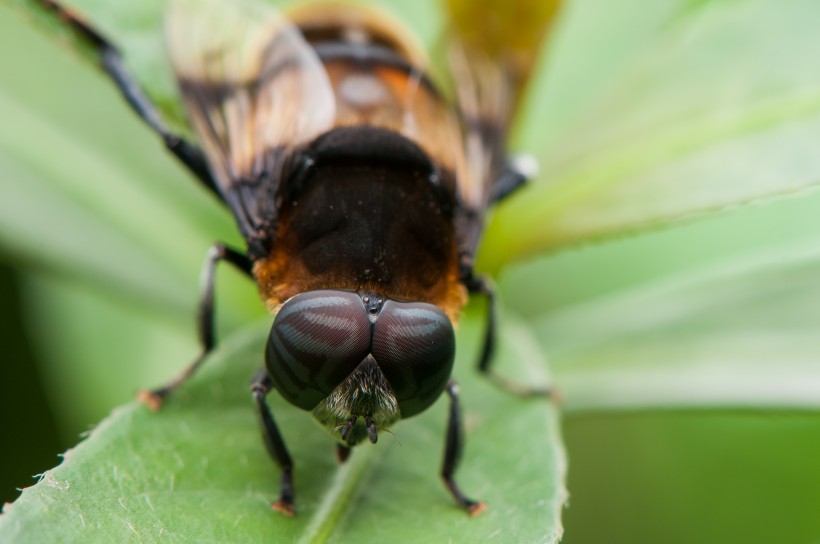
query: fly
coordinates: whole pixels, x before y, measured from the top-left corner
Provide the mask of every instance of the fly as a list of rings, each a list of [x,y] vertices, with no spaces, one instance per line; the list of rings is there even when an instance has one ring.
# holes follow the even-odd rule
[[[380,431],[424,411],[445,392],[450,404],[441,476],[457,504],[473,516],[486,506],[467,496],[453,479],[464,443],[458,387],[451,377],[455,352],[454,325],[471,292],[488,298],[487,327],[478,368],[506,388],[522,394],[547,393],[513,384],[490,372],[495,333],[494,296],[491,282],[473,272],[474,259],[487,208],[521,186],[527,177],[507,156],[504,146],[510,122],[549,16],[535,21],[542,26],[524,42],[503,46],[466,31],[464,19],[452,19],[447,54],[455,85],[455,100],[448,99],[426,70],[428,60],[401,26],[378,11],[352,5],[307,5],[291,10],[286,16],[261,1],[171,0],[164,29],[169,58],[196,142],[172,132],[126,68],[116,47],[78,17],[50,0],[40,0],[98,49],[102,67],[134,110],[163,140],[166,146],[230,211],[247,245],[243,250],[216,243],[207,256],[198,322],[202,353],[177,377],[162,387],[141,393],[140,399],[154,410],[199,367],[214,347],[214,277],[217,264],[225,260],[254,280],[274,317],[265,352],[265,364],[250,386],[267,448],[281,470],[280,496],[272,508],[289,516],[294,513],[293,461],[265,397],[274,389],[288,402],[308,412],[334,437],[340,462],[362,441],[377,442]],[[465,4],[450,0],[447,10],[456,15]]]

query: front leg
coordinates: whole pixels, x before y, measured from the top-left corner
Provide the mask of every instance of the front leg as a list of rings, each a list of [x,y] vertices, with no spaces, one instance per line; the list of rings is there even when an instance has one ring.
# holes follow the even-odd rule
[[[273,509],[288,516],[294,516],[294,505],[293,462],[265,398],[272,388],[273,384],[266,369],[262,368],[256,375],[251,384],[251,389],[259,417],[265,445],[270,455],[280,468],[282,472],[280,480],[280,499],[271,505]]]
[[[446,433],[445,448],[442,465],[441,475],[447,488],[458,504],[472,516],[476,516],[486,509],[486,505],[480,501],[476,501],[465,496],[454,479],[454,474],[459,464],[463,449],[464,443],[463,425],[461,419],[461,411],[458,392],[458,385],[451,379],[445,388],[450,401],[449,415]]]
[[[200,301],[197,321],[201,352],[179,375],[166,384],[156,389],[141,391],[138,396],[139,400],[154,410],[158,410],[167,396],[184,383],[201,365],[215,345],[214,322],[214,297],[215,275],[217,264],[223,260],[232,264],[240,270],[251,276],[252,263],[245,254],[217,242],[209,251],[201,279],[202,295]]]

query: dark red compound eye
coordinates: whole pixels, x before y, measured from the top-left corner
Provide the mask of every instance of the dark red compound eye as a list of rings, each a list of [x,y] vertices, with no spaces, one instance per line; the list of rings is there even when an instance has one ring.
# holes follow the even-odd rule
[[[288,300],[276,315],[267,344],[266,355],[267,370],[276,388],[287,401],[303,409],[311,410],[347,378],[370,352],[371,324],[360,296],[352,292],[321,290],[299,294]]]
[[[391,386],[397,398],[402,418],[409,417],[422,411],[432,404],[442,393],[451,375],[455,353],[455,340],[453,327],[446,315],[436,306],[424,303],[404,303],[388,300],[384,304],[374,325],[372,345],[372,354]]]

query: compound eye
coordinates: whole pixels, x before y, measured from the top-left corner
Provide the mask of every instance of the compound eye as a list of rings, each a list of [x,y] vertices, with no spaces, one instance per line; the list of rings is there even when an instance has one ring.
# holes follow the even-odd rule
[[[404,303],[388,300],[384,305],[374,325],[372,353],[397,398],[402,417],[409,417],[423,411],[438,398],[449,380],[453,366],[455,351],[455,339],[452,325],[446,315],[436,306],[424,303]]]
[[[286,400],[303,409],[311,410],[347,378],[369,353],[371,333],[371,324],[361,299],[356,293],[328,290],[321,290],[299,294],[288,300],[276,315],[267,344],[266,361],[268,372],[276,388]]]

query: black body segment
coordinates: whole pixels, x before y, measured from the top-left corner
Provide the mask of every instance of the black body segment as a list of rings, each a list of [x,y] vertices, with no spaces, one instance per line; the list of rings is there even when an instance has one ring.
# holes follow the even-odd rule
[[[411,64],[409,60],[388,46],[376,44],[365,44],[336,41],[323,41],[317,39],[310,41],[319,58],[325,63],[329,63],[341,61],[346,62],[354,62],[359,67],[366,70],[389,68],[398,71],[415,80],[429,91],[438,94],[436,87],[423,71]]]
[[[432,179],[429,167],[415,162],[412,157],[403,163],[395,164],[379,158],[367,160],[357,157],[353,140],[349,156],[340,142],[322,147],[315,162],[295,187],[287,186],[280,213],[278,251],[288,256],[287,268],[301,267],[293,283],[313,280],[350,289],[369,289],[392,298],[436,297],[450,269],[454,267],[454,234],[449,211],[451,205],[444,190]]]
[[[437,170],[428,156],[412,141],[392,131],[382,128],[363,125],[338,127],[317,138],[309,147],[309,152],[316,161],[331,163],[335,161],[374,163],[387,163],[394,167],[406,166],[429,176]]]

